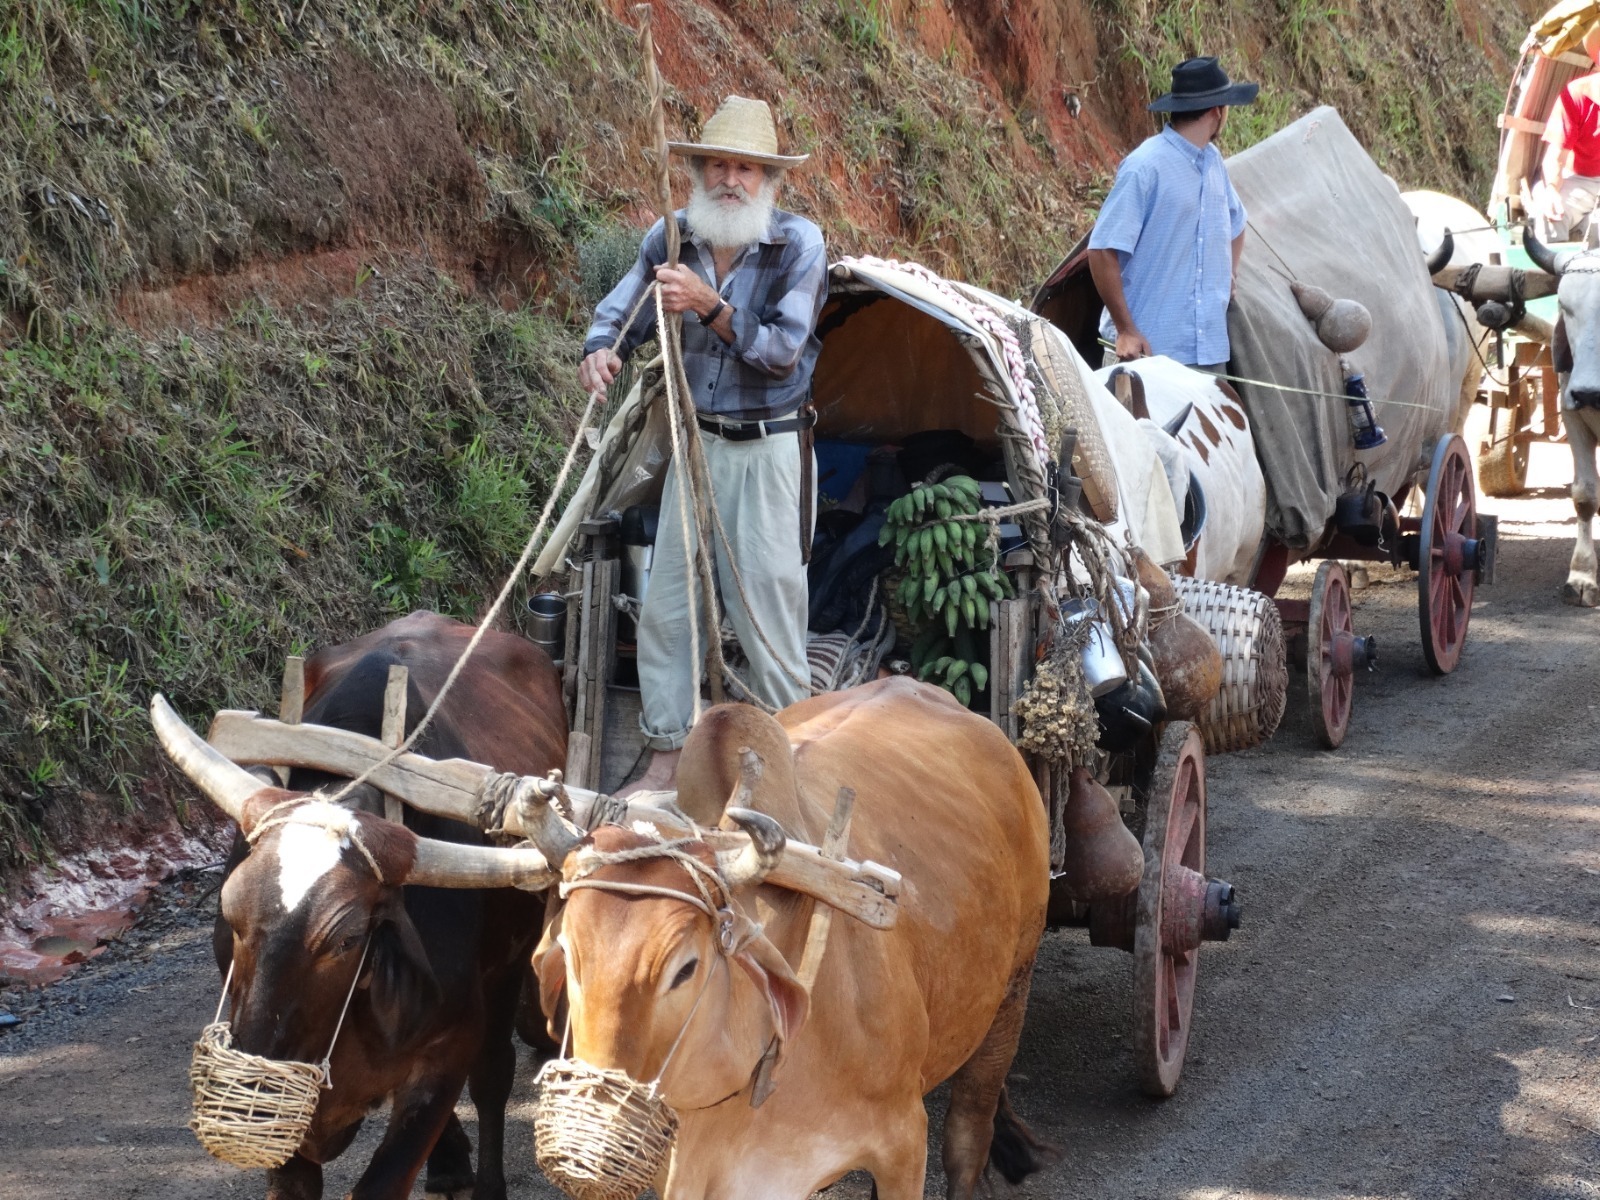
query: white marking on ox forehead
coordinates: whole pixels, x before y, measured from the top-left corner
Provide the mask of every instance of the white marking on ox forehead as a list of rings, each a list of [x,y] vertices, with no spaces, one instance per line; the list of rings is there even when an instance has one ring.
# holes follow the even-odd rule
[[[276,848],[279,861],[279,882],[285,911],[294,911],[317,881],[338,864],[343,849],[350,845],[350,833],[356,819],[349,810],[324,801],[313,801],[293,810],[287,822],[281,829]]]

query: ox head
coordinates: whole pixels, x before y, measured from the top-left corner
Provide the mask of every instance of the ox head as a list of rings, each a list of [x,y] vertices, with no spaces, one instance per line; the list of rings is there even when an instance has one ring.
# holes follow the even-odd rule
[[[1600,408],[1600,251],[1582,250],[1557,253],[1540,243],[1529,230],[1524,232],[1524,249],[1538,267],[1557,280],[1559,316],[1550,342],[1554,367],[1563,377],[1564,400],[1573,408]]]
[[[755,911],[753,893],[782,853],[785,837],[778,821],[744,806],[775,782],[793,781],[787,738],[772,719],[746,706],[736,706],[773,729],[758,731],[773,757],[765,760],[746,744],[735,748],[731,764],[699,763],[703,781],[734,775],[733,787],[714,806],[722,826],[747,832],[750,843],[736,855],[718,856],[700,841],[675,844],[679,853],[667,852],[651,828],[604,827],[562,863],[564,907],[548,927],[533,960],[545,1012],[552,1020],[551,1034],[564,995],[573,1056],[597,1067],[622,1070],[638,1081],[658,1081],[665,1101],[680,1110],[706,1107],[753,1087],[752,1100],[764,1098],[758,1067],[775,1064],[806,1021],[810,999],[781,952],[747,914]],[[704,797],[690,797],[690,805],[704,809]],[[697,760],[686,745],[683,764]]]
[[[158,694],[151,703],[152,723],[165,752],[202,792],[239,825],[252,848],[221,889],[221,911],[232,931],[231,1024],[236,1047],[277,1060],[318,1061],[327,1051],[352,982],[363,999],[352,1001],[350,1023],[358,1021],[392,1049],[414,1038],[437,1005],[439,990],[429,958],[401,900],[402,884],[454,888],[550,886],[555,877],[539,853],[446,843],[419,837],[402,826],[307,795],[272,787],[218,753],[184,724]]]

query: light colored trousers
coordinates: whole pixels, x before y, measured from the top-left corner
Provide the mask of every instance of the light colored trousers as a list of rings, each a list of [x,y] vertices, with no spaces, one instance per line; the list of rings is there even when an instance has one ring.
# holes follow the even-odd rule
[[[1549,221],[1548,229],[1549,239],[1553,241],[1565,241],[1582,239],[1585,235],[1587,222],[1600,197],[1600,178],[1574,175],[1562,180],[1558,193],[1561,199],[1564,212],[1563,218]]]
[[[747,682],[762,699],[780,709],[810,694],[784,670],[784,664],[801,680],[810,678],[805,655],[809,589],[799,541],[801,462],[796,431],[738,443],[702,431],[700,435],[717,504],[750,606],[745,610],[724,548],[714,529],[709,531],[721,604],[750,664]],[[673,750],[682,746],[693,718],[694,701],[703,675],[706,648],[703,617],[691,618],[687,572],[691,566],[678,504],[678,467],[673,461],[666,475],[649,583],[638,627],[638,666],[642,705],[641,726],[651,750]],[[691,661],[690,619],[698,619],[700,662]],[[780,658],[775,659],[754,629],[757,624]]]

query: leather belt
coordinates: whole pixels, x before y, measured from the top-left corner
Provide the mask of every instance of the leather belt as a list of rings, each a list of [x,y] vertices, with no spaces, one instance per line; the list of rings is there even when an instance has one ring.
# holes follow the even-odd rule
[[[697,423],[701,429],[731,441],[749,441],[776,434],[811,429],[816,423],[816,411],[808,409],[790,417],[751,422],[721,421],[697,413]]]

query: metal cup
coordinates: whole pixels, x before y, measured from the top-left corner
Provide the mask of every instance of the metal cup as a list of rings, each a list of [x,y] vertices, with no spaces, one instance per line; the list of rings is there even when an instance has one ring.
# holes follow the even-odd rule
[[[567,616],[567,601],[560,593],[548,592],[530,596],[527,601],[529,616],[529,638],[559,664],[564,653],[565,643],[565,627]]]
[[[1127,672],[1108,625],[1101,617],[1099,606],[1092,598],[1068,601],[1061,609],[1062,623],[1069,627],[1083,621],[1088,621],[1088,636],[1080,654],[1080,663],[1092,698],[1099,698],[1127,682]]]

